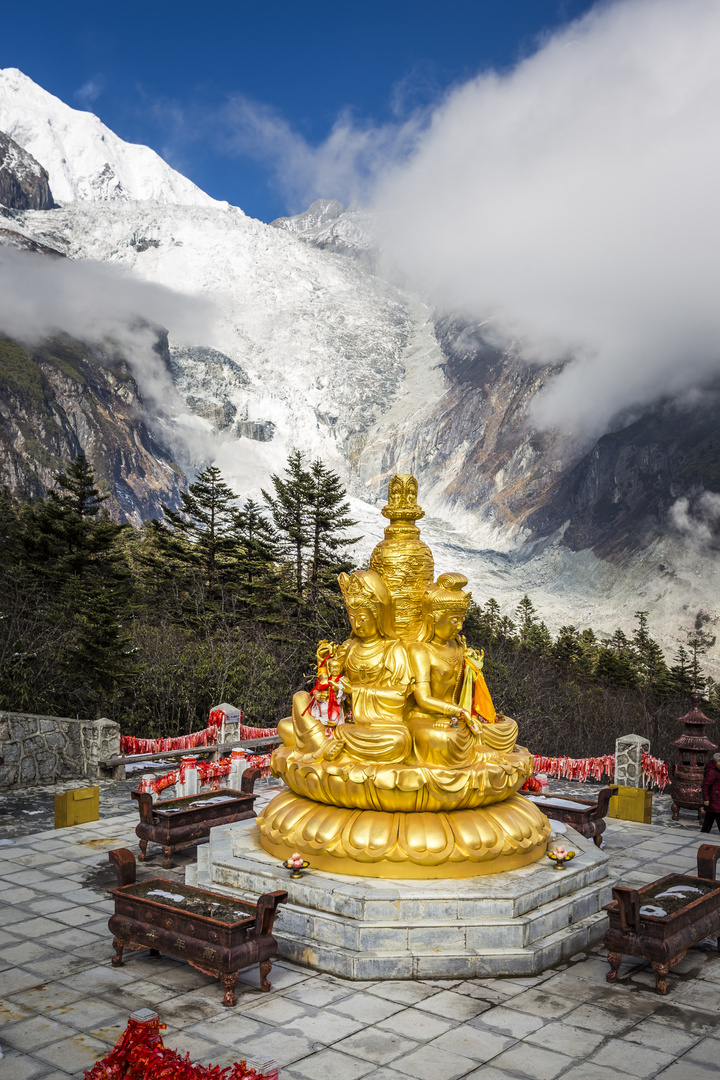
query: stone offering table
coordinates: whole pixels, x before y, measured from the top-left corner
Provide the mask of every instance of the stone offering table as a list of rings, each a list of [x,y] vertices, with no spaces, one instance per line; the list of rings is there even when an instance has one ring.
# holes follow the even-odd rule
[[[164,852],[163,868],[172,868],[171,858],[173,851],[196,844],[208,836],[212,828],[246,819],[255,817],[253,788],[256,780],[260,775],[260,769],[250,769],[243,774],[240,791],[225,788],[212,792],[153,802],[151,794],[145,792],[133,791],[132,796],[138,803],[140,821],[136,828],[136,834],[140,840],[140,859],[145,861],[148,842],[160,843]]]
[[[690,947],[706,937],[717,937],[720,949],[720,883],[715,882],[717,861],[720,854],[720,846],[705,844],[699,847],[697,857],[697,877],[676,874],[666,876],[637,890],[623,887],[612,888],[613,901],[604,908],[608,912],[609,926],[604,938],[611,970],[606,974],[607,981],[615,983],[624,953],[650,960],[656,979],[656,991],[666,995],[668,971],[683,958]]]
[[[528,798],[550,817],[570,825],[584,837],[593,840],[596,846],[600,847],[602,843],[602,834],[606,828],[605,817],[608,812],[610,798],[618,793],[617,787],[607,787],[598,792],[597,801],[580,798],[561,796],[527,795]]]
[[[135,859],[130,849],[116,849],[108,854],[118,873],[118,887],[109,890],[115,901],[115,911],[107,924],[113,935],[113,967],[123,964],[123,949],[149,949],[155,955],[160,952],[188,961],[195,968],[222,981],[225,990],[223,1004],[229,1007],[236,1004],[234,989],[239,970],[258,963],[262,990],[270,990],[271,957],[277,953],[278,943],[272,932],[277,906],[287,900],[287,891],[279,890],[259,896],[256,902],[250,902],[179,884],[170,879],[157,878],[137,884]]]

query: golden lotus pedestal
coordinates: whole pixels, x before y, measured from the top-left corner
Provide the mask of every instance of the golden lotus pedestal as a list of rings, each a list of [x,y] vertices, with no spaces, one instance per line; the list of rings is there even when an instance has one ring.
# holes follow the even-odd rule
[[[256,819],[261,844],[266,852],[284,861],[297,851],[315,868],[336,874],[395,879],[467,878],[513,870],[532,864],[545,854],[550,828],[548,820],[533,803],[516,794],[487,806],[438,812],[393,812],[335,806],[317,802],[287,790],[272,800]]]

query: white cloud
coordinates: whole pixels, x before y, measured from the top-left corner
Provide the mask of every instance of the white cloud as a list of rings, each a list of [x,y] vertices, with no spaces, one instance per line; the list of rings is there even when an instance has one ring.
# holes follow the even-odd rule
[[[57,333],[66,333],[80,341],[108,348],[117,347],[127,361],[147,409],[146,420],[162,424],[164,434],[174,445],[202,459],[209,455],[211,438],[195,418],[183,417],[183,408],[166,365],[156,350],[159,326],[168,330],[175,341],[194,345],[210,338],[215,312],[211,303],[203,298],[181,294],[163,286],[139,280],[118,267],[91,261],[48,257],[0,246],[0,334],[30,347]],[[170,428],[164,421],[169,416],[173,418]]]
[[[720,198],[720,4],[715,0],[621,0],[603,4],[542,43],[538,50],[506,74],[486,73],[449,92],[433,111],[415,114],[409,121],[372,128],[343,115],[321,147],[311,147],[272,112],[237,102],[237,144],[272,159],[294,206],[320,195],[345,199],[365,195],[379,215],[384,250],[407,280],[443,308],[463,313],[504,343],[511,341],[530,362],[573,357],[535,402],[534,423],[597,436],[617,414],[669,396],[676,398],[701,390],[720,374]]]
[[[686,538],[692,546],[699,550],[706,549],[716,544],[720,535],[720,494],[705,490],[692,500],[686,496],[678,498],[671,506],[669,516],[672,527]]]

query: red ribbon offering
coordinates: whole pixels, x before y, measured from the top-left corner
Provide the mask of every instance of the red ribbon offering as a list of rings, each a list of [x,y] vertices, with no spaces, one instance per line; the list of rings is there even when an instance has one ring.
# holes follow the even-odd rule
[[[159,1032],[160,1025],[156,1019],[146,1022],[141,1022],[130,1017],[125,1031],[109,1054],[84,1073],[85,1080],[278,1080],[277,1069],[270,1073],[257,1071],[243,1060],[225,1068],[210,1065],[206,1067],[191,1062],[188,1053],[183,1057],[175,1051],[165,1047]]]
[[[600,781],[605,775],[614,779],[615,763],[615,755],[608,755],[578,759],[566,757],[547,757],[535,754],[533,761],[534,773],[545,773],[550,776],[584,782],[589,780]],[[648,779],[662,791],[670,780],[666,762],[643,752],[641,758],[643,777]]]

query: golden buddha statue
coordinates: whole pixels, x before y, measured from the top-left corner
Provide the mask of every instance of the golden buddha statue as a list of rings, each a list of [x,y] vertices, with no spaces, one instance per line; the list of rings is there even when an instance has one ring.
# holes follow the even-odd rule
[[[292,715],[277,724],[283,743],[272,755],[272,768],[291,788],[274,799],[257,818],[263,848],[284,858],[298,850],[319,869],[392,878],[470,876],[517,868],[543,856],[550,825],[535,805],[516,793],[532,771],[532,756],[516,743],[517,723],[496,713],[482,674],[482,655],[469,648],[460,634],[470,600],[463,574],[442,574],[434,585],[432,556],[414,522],[424,515],[416,501],[417,485],[413,477],[401,476],[391,480],[389,504],[382,511],[391,521],[371,560],[372,569],[339,576],[352,634],[343,644],[321,643],[316,689],[294,694]],[[330,724],[316,701],[331,683],[351,706],[351,722]],[[396,591],[402,608],[402,633],[396,628]]]

